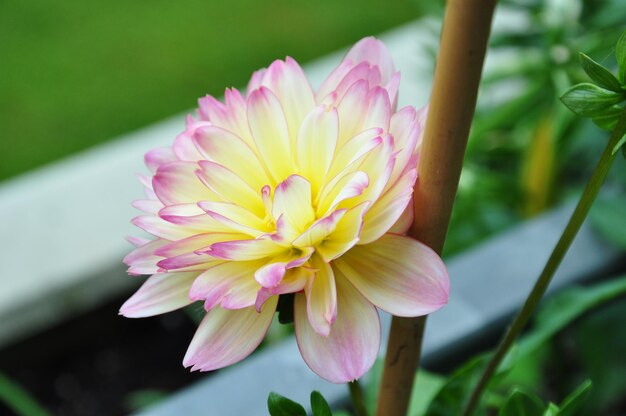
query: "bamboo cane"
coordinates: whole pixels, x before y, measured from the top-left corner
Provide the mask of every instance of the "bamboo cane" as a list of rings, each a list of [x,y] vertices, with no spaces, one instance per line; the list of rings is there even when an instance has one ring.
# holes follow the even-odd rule
[[[418,178],[414,190],[414,205],[415,219],[409,235],[428,245],[441,255],[459,179],[472,117],[474,112],[481,73],[496,0],[448,0],[441,37],[440,50],[436,66],[433,89],[418,168]],[[414,378],[419,362],[423,332],[427,317],[409,318],[393,317],[376,413],[377,416],[404,416],[407,411]]]

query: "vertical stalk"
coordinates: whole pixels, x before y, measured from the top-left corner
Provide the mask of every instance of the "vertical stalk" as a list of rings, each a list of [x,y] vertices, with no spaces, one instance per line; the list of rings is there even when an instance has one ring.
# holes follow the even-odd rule
[[[440,254],[443,247],[462,166],[471,122],[475,107],[478,88],[494,9],[496,0],[448,0],[441,38],[441,45],[435,71],[434,83],[418,169],[418,178],[414,191],[414,203],[415,219],[409,235],[423,242]],[[403,416],[407,412],[413,381],[419,362],[426,317],[410,318],[394,317],[392,322],[376,414],[380,416]]]
[[[522,308],[507,331],[473,391],[468,402],[465,407],[463,414],[467,416],[472,415],[476,408],[484,391],[496,370],[515,340],[519,335],[542,298],[555,273],[583,223],[605,179],[616,156],[613,150],[619,141],[626,133],[626,110],[624,110],[599,161],[594,170],[568,223]]]
[[[368,416],[367,410],[365,406],[363,390],[358,380],[353,381],[348,383],[351,399],[352,404],[355,416]]]

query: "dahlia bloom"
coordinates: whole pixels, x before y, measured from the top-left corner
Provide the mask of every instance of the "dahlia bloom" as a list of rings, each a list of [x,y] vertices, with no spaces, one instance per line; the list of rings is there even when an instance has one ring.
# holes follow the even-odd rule
[[[175,139],[171,147],[154,149],[144,157],[151,176],[140,176],[148,196],[133,205],[145,213],[133,219],[134,224],[155,237],[150,240],[131,238],[137,248],[125,258],[130,274],[152,274],[119,311],[127,317],[145,317],[171,311],[202,300],[206,313],[182,362],[194,370],[211,371],[241,361],[259,345],[270,325],[280,296],[293,293],[295,331],[299,349],[308,366],[321,377],[336,383],[357,379],[372,366],[379,350],[381,330],[377,307],[397,316],[413,317],[433,312],[448,302],[449,284],[447,272],[439,256],[421,243],[403,235],[413,220],[411,204],[424,114],[409,106],[395,112],[400,77],[384,44],[371,37],[357,43],[315,92],[298,64],[292,59],[278,60],[253,75],[245,96],[235,89],[226,89],[224,104],[210,96],[200,98],[197,118],[188,117],[186,130]]]

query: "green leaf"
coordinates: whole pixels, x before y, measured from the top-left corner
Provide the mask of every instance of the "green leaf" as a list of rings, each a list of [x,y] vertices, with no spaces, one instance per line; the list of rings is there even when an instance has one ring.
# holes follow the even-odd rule
[[[589,77],[597,84],[601,87],[616,92],[621,93],[623,90],[621,84],[611,72],[606,68],[595,61],[582,52],[579,54],[582,67]]]
[[[543,414],[543,416],[555,416],[560,415],[560,411],[559,407],[555,404],[553,403],[549,403]]]
[[[617,194],[615,195],[602,195],[597,199],[593,208],[590,214],[591,223],[595,230],[605,239],[619,247],[626,250],[626,196]]]
[[[564,93],[561,100],[571,111],[580,116],[587,117],[592,117],[601,115],[605,110],[614,105],[619,103],[624,100],[624,95],[602,88],[590,83],[582,83],[573,86]]]
[[[588,287],[582,287],[576,286],[567,288],[548,299],[537,315],[534,330],[520,341],[514,358],[527,356],[574,320],[589,310],[626,293],[626,274],[616,278]]]
[[[612,151],[612,154],[614,154],[622,148],[623,149],[626,142],[626,133],[618,142],[615,146]]]
[[[456,370],[434,397],[429,406],[425,414],[429,416],[448,416],[461,414],[464,406],[468,399],[474,387],[480,378],[489,358],[489,355],[482,355],[471,359],[464,365],[460,369]]]
[[[306,416],[306,412],[304,408],[299,404],[289,399],[274,392],[271,392],[268,397],[268,409],[271,416]]]
[[[445,377],[420,369],[418,372],[412,389],[410,403],[408,414],[411,416],[425,415],[429,405],[433,399],[445,383]]]
[[[321,394],[321,393],[317,391],[313,391],[310,398],[312,411],[314,416],[332,416],[332,413],[330,407],[327,402]]]
[[[620,37],[616,45],[615,54],[617,62],[619,67],[618,74],[618,78],[622,83],[626,83],[626,30]]]
[[[591,391],[592,384],[591,380],[586,380],[573,392],[564,399],[560,406],[559,416],[575,416],[584,403],[588,397]]]
[[[614,105],[604,110],[602,114],[592,117],[592,121],[599,127],[605,130],[612,131],[616,126],[618,121],[621,114],[624,109],[624,105]]]
[[[505,402],[504,406],[500,409],[499,416],[540,416],[543,414],[545,406],[542,400],[533,394],[519,389],[515,389]]]
[[[38,404],[31,395],[15,382],[7,376],[0,372],[0,403],[4,403],[8,408],[13,410],[17,415],[24,416],[45,416],[50,414]]]
[[[124,400],[127,407],[133,412],[135,412],[139,410],[154,404],[164,399],[168,396],[168,392],[163,390],[155,389],[144,389],[131,392],[127,394]]]

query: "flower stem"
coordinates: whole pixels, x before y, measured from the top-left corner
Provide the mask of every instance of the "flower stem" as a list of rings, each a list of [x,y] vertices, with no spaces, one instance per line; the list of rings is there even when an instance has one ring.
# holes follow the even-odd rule
[[[613,149],[626,132],[626,110],[624,110],[599,161],[594,170],[568,223],[529,295],[520,311],[513,321],[488,364],[474,389],[470,398],[464,409],[463,415],[468,416],[473,414],[486,387],[506,354],[526,324],[542,298],[555,273],[584,221],[605,179],[616,156]]]
[[[348,383],[353,409],[355,413],[355,416],[368,416],[368,413],[364,403],[364,397],[362,388],[358,380],[353,381]]]
[[[414,189],[413,202],[415,217],[413,225],[408,234],[427,245],[441,255],[459,179],[475,104],[495,4],[495,0],[448,0],[441,38],[441,44],[436,66],[433,89],[423,142],[421,146],[417,181]],[[426,317],[410,318],[394,317],[392,321],[376,413],[379,416],[401,416],[407,413],[413,382],[420,358],[423,331]]]

